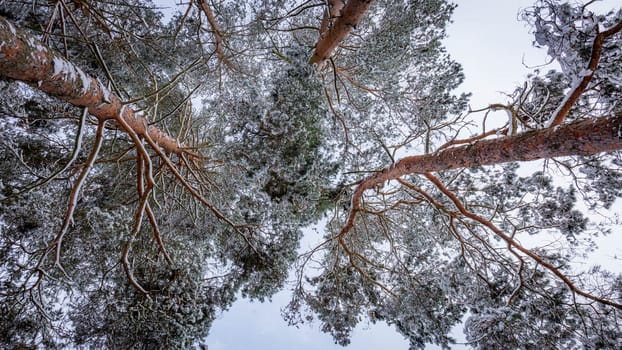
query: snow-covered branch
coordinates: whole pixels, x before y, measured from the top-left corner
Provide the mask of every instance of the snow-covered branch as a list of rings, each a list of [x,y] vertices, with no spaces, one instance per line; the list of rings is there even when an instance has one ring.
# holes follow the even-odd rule
[[[594,39],[592,47],[591,56],[588,65],[581,73],[579,77],[576,77],[572,87],[557,109],[554,113],[550,122],[549,126],[554,127],[560,125],[564,120],[570,111],[571,108],[585,91],[592,79],[598,67],[601,57],[603,44],[604,40],[622,31],[622,21],[611,27],[598,33]]]
[[[351,31],[360,21],[371,4],[372,0],[349,0],[342,10],[341,9],[341,3],[338,8],[341,12],[340,16],[334,17],[334,11],[331,11],[330,17],[334,19],[331,26],[326,26],[329,28],[324,32],[320,33],[320,37],[316,45],[315,51],[309,61],[309,64],[320,63],[329,57],[332,53]]]
[[[178,141],[155,126],[149,125],[145,118],[136,114],[131,108],[126,108],[121,99],[104,86],[100,80],[85,73],[78,67],[44,45],[33,36],[14,27],[9,21],[0,16],[0,76],[22,81],[28,83],[49,94],[65,101],[75,106],[87,108],[89,112],[101,121],[111,119],[117,120],[122,119],[137,134],[141,136],[147,135],[159,145],[165,152],[178,154],[189,153]]]

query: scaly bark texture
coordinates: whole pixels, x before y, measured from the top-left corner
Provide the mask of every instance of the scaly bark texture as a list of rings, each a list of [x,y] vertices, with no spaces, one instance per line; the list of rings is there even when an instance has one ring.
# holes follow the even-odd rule
[[[549,158],[578,155],[586,156],[606,152],[611,152],[622,149],[622,115],[584,120],[556,127],[527,132],[519,135],[479,141],[468,145],[450,148],[431,154],[406,157],[402,159],[395,164],[369,177],[359,184],[352,197],[351,213],[347,223],[342,232],[348,232],[354,222],[354,214],[360,209],[362,196],[365,191],[385,182],[410,174],[421,174],[446,170],[496,164],[515,161],[526,161]]]
[[[331,10],[330,16],[333,17],[336,11],[335,8],[341,11],[341,15],[335,17],[332,24],[327,31],[322,31],[314,52],[309,61],[309,64],[320,63],[329,57],[337,47],[360,21],[371,4],[372,0],[349,0],[341,10],[341,4],[337,4],[341,0],[337,0]],[[322,29],[326,26],[323,20]]]
[[[341,16],[341,12],[345,4],[345,0],[327,0],[328,7],[324,13],[323,19],[321,23],[320,30],[320,36],[324,36],[330,27],[332,27],[332,24],[335,19]]]
[[[137,134],[141,136],[148,136],[158,144],[165,152],[178,154],[187,153],[176,139],[166,134],[154,126],[149,126],[145,118],[136,114],[130,107],[124,106],[120,98],[111,92],[97,79],[86,74],[78,67],[44,45],[33,36],[16,28],[4,18],[0,16],[0,76],[22,81],[28,83],[49,94],[65,101],[75,106],[88,108],[89,113],[101,120],[113,119],[117,120],[122,118],[129,127]]]

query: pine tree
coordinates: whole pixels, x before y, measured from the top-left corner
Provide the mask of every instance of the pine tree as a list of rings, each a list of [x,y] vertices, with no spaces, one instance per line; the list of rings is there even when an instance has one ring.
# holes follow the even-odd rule
[[[622,127],[622,11],[599,15],[591,13],[589,3],[573,5],[550,0],[539,1],[522,15],[534,30],[534,45],[545,47],[562,71],[537,72],[511,94],[509,103],[495,103],[477,112],[468,108],[468,96],[452,93],[463,79],[461,68],[440,45],[455,5],[442,1],[327,1],[291,3],[286,1],[230,2],[190,1],[167,25],[150,1],[119,0],[102,2],[58,1],[38,5],[6,0],[0,13],[0,227],[2,347],[188,348],[206,336],[217,314],[227,309],[238,295],[264,301],[284,286],[290,267],[297,260],[293,300],[283,314],[292,325],[315,317],[339,344],[348,345],[351,330],[363,319],[391,324],[418,349],[432,342],[448,348],[452,326],[463,323],[469,344],[477,348],[620,348],[621,277],[598,267],[578,276],[571,266],[582,250],[593,248],[592,237],[610,229],[587,219],[590,211],[610,208],[620,194],[620,131]],[[297,258],[301,228],[327,217],[325,243]],[[468,121],[502,110],[508,121],[500,128],[473,128]],[[528,249],[522,242],[530,237],[553,236],[557,244]],[[546,165],[526,175],[518,162],[543,159]],[[560,171],[572,180],[564,186],[553,176]]]

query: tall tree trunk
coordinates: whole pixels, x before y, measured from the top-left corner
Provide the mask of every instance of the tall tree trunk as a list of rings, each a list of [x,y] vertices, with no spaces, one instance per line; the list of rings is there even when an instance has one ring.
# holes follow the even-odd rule
[[[316,45],[315,51],[309,61],[310,64],[316,63],[320,63],[329,57],[337,47],[360,21],[371,4],[372,0],[349,0],[345,6],[341,9],[342,4],[335,4],[341,11],[341,15],[334,18],[332,25],[326,31],[324,21],[322,26],[324,30],[320,33],[320,37]],[[330,17],[334,16],[333,11],[331,8]]]
[[[526,161],[549,158],[578,155],[584,156],[597,154],[603,152],[610,152],[622,149],[622,115],[589,119],[546,129],[532,131],[514,136],[501,137],[495,139],[478,141],[468,145],[450,148],[431,154],[405,157],[393,165],[365,179],[356,189],[352,199],[354,210],[358,210],[363,192],[387,181],[411,174],[421,174],[446,170],[496,164],[515,161]]]
[[[197,5],[205,14],[210,25],[212,29],[215,42],[215,51],[220,61],[226,64],[230,64],[224,52],[223,45],[223,40],[222,33],[213,13],[209,5],[206,0],[198,0]]]
[[[328,0],[327,3],[328,7],[325,10],[323,18],[321,23],[320,30],[320,38],[326,35],[329,28],[333,27],[333,23],[336,18],[341,17],[342,10],[345,5],[345,0]]]
[[[59,98],[75,106],[88,108],[89,113],[101,120],[112,119],[117,120],[121,118],[137,134],[141,136],[148,136],[158,144],[165,152],[178,154],[187,153],[177,140],[154,126],[149,126],[145,118],[136,114],[130,107],[124,106],[120,98],[107,89],[98,79],[86,74],[78,67],[44,45],[33,36],[16,28],[4,18],[0,16],[0,76],[22,81],[28,83],[49,94]]]

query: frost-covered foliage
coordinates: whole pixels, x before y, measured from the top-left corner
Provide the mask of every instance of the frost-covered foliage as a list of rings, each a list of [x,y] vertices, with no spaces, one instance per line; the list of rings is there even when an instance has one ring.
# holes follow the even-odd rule
[[[621,348],[620,315],[620,277],[600,268],[574,272],[573,260],[594,248],[593,238],[610,230],[589,220],[585,210],[609,209],[621,194],[622,176],[617,153],[552,160],[528,174],[517,163],[446,171],[431,176],[408,175],[366,190],[356,203],[351,197],[358,185],[382,168],[392,169],[403,154],[428,154],[450,146],[459,133],[470,128],[465,112],[468,96],[452,92],[464,80],[461,69],[440,44],[455,5],[445,1],[374,1],[367,14],[326,63],[307,65],[325,9],[326,1],[214,1],[182,3],[168,24],[147,0],[25,2],[4,0],[0,13],[78,66],[82,73],[94,76],[152,124],[189,147],[185,156],[159,154],[133,139],[113,121],[104,125],[101,150],[83,181],[81,176],[96,141],[95,119],[21,82],[0,81],[0,347],[185,349],[201,345],[215,319],[240,296],[264,301],[283,288],[295,261],[298,273],[292,301],[283,313],[291,325],[314,320],[341,345],[348,345],[352,331],[360,322],[386,322],[409,340],[412,349],[422,349],[432,343],[448,349],[454,342],[449,331],[463,323],[469,345],[478,348]],[[534,72],[511,96],[514,102],[490,109],[506,109],[516,126],[508,134],[543,128],[585,72],[597,33],[622,21],[622,12],[592,15],[588,6],[540,0],[523,15],[532,24],[536,45],[545,47],[563,71]],[[602,57],[594,77],[568,115],[567,122],[622,113],[622,39],[619,32],[603,42]],[[297,258],[301,228],[322,219],[326,221],[325,243]],[[59,236],[68,208],[76,206],[64,236]],[[519,244],[532,238],[546,243],[528,251]],[[74,202],[70,199],[77,183],[83,185]],[[586,291],[601,300],[586,298],[575,290]],[[571,276],[575,292],[560,276]],[[212,19],[200,5],[210,6]],[[153,179],[152,193],[143,193]],[[570,180],[558,183],[559,174]],[[137,210],[147,202],[150,210]]]
[[[547,79],[553,84],[558,85],[557,80],[564,79],[567,89],[587,74],[592,73],[586,69],[592,57],[594,40],[597,34],[607,30],[622,20],[622,10],[613,11],[607,14],[596,14],[590,11],[590,7],[579,4],[574,5],[567,2],[551,1],[537,1],[533,7],[525,11],[523,17],[532,24],[535,38],[534,45],[546,48],[549,56],[561,65],[561,73],[554,79]],[[620,86],[622,82],[622,49],[621,34],[617,33],[610,39],[603,42],[601,58],[588,92],[575,109],[580,116],[588,110],[594,112],[594,108],[598,108],[602,114],[613,113],[620,113]],[[552,96],[556,96],[555,91],[550,91]]]
[[[564,74],[570,77],[580,77],[591,57],[593,40],[597,33],[608,29],[622,18],[622,14],[619,10],[615,13],[603,14],[595,14],[591,12],[589,6],[576,5],[566,2],[545,0],[539,1],[530,9],[525,12],[524,17],[533,24],[535,40],[535,44],[547,48],[547,53],[559,63]],[[615,66],[620,62],[619,53],[620,45],[619,40],[610,40],[604,46],[605,55],[602,60],[607,63],[598,70],[601,78],[616,81],[620,80],[620,72]]]
[[[568,290],[557,281],[553,282],[549,281],[540,273],[532,271],[527,282],[530,287],[523,290],[515,302],[509,304],[501,304],[489,297],[486,292],[480,290],[479,299],[469,311],[469,315],[465,323],[465,333],[468,342],[479,349],[496,349],[502,347],[529,349],[549,348],[554,349],[602,349],[619,347],[621,319],[615,312],[605,312],[602,306],[578,305],[568,303],[570,297]],[[619,285],[619,276],[614,276],[596,268],[589,272],[613,287],[607,292],[615,294],[616,285]],[[547,290],[547,294],[539,293],[530,295],[535,288]]]
[[[91,292],[88,298],[71,305],[74,311],[68,316],[76,326],[74,340],[77,345],[102,348],[123,348],[129,344],[138,349],[153,349],[190,348],[196,340],[206,336],[213,321],[222,308],[228,306],[235,298],[233,285],[225,288],[217,281],[213,287],[203,282],[196,276],[188,276],[185,271],[179,273],[166,285],[152,291],[149,296],[139,295],[127,288],[110,290],[102,289]],[[166,279],[170,276],[160,276]]]
[[[371,168],[385,166],[391,159],[386,156],[401,146],[425,148],[423,135],[447,118],[464,110],[468,98],[466,94],[457,96],[452,92],[464,79],[461,66],[448,55],[441,43],[447,25],[456,5],[443,1],[373,1],[369,14],[359,24],[357,34],[347,38],[345,47],[356,47],[357,54],[349,55],[346,50],[335,52],[333,69],[324,75],[326,92],[346,132],[349,143],[346,154],[356,168],[366,163]]]
[[[303,256],[296,292],[284,316],[291,323],[307,322],[316,317],[339,344],[347,344],[352,329],[365,320],[387,322],[408,339],[413,349],[422,349],[431,343],[451,347],[450,328],[463,322],[469,345],[482,349],[513,348],[612,348],[621,347],[619,276],[603,271],[573,271],[573,260],[594,249],[593,237],[609,233],[609,228],[589,220],[584,208],[609,208],[619,196],[619,155],[615,153],[597,156],[551,160],[526,176],[517,163],[435,174],[455,197],[451,197],[419,175],[383,184],[364,193],[352,227],[343,232],[353,214],[348,204],[335,208],[323,248]],[[436,50],[434,34],[442,36],[443,21],[435,22],[423,53],[416,50],[417,41],[399,40],[405,36],[416,37],[417,27],[409,27],[383,3],[367,20],[368,27],[349,42],[367,53],[364,57],[335,55],[334,60],[358,60],[359,64],[385,68],[387,72],[370,68],[356,74],[371,90],[340,105],[373,106],[358,112],[345,111],[346,120],[360,118],[361,123],[349,129],[355,139],[359,134],[357,128],[374,131],[358,156],[362,159],[373,159],[371,148],[392,156],[398,133],[391,133],[401,120],[414,119],[399,131],[404,135],[426,132],[407,144],[429,152],[455,137],[451,130],[465,126],[460,118],[439,130],[433,126],[464,106],[458,98],[432,100],[411,98],[407,104],[384,94],[394,88],[399,98],[416,91],[440,97],[461,80],[441,49]],[[621,22],[621,11],[600,15],[591,14],[589,6],[555,1],[539,1],[524,14],[533,27],[537,45],[546,46],[552,59],[561,64],[562,71],[551,70],[542,74],[538,68],[511,96],[512,103],[495,108],[507,109],[523,132],[543,128],[584,74],[597,33]],[[621,85],[617,82],[622,56],[620,32],[604,41],[598,70],[584,93],[571,110],[566,121],[620,114]],[[614,302],[617,306],[593,306],[593,302],[575,294],[558,275],[570,276],[574,287]],[[518,247],[530,241],[545,242],[528,252],[553,269],[531,260]],[[320,275],[305,280],[303,270],[314,271],[317,257],[322,257]],[[374,35],[372,31],[394,22],[399,28]],[[409,69],[415,72],[411,91],[404,88]],[[396,2],[400,14],[418,6]],[[389,56],[376,65],[374,51]],[[377,124],[367,111],[386,117]],[[370,167],[355,163],[358,169],[374,170],[374,161]],[[494,227],[507,235],[505,239],[489,227]],[[379,95],[384,104],[373,104]],[[369,44],[366,35],[379,45]]]
[[[331,174],[319,170],[324,165],[318,165],[321,134],[318,114],[309,117],[309,124],[318,123],[317,131],[297,124],[295,117],[314,106],[291,103],[281,106],[283,97],[268,99],[266,112],[275,111],[275,127],[293,132],[284,149],[278,138],[268,146],[283,156],[277,160],[265,146],[253,150],[264,150],[264,159],[242,159],[230,153],[232,144],[240,144],[239,136],[219,132],[233,120],[220,120],[218,125],[210,125],[217,117],[192,110],[191,93],[202,91],[207,100],[217,94],[219,67],[209,56],[211,35],[197,26],[205,20],[193,6],[189,17],[178,17],[166,26],[148,1],[121,1],[80,3],[56,2],[35,5],[9,1],[3,3],[2,14],[23,28],[46,28],[44,33],[31,32],[89,74],[96,77],[119,97],[133,102],[150,121],[188,144],[196,145],[204,156],[193,170],[180,166],[181,175],[214,207],[205,206],[187,191],[153,152],[152,174],[156,188],[150,202],[158,232],[145,215],[142,229],[132,238],[138,204],[136,157],[137,152],[128,136],[112,123],[107,124],[101,150],[78,195],[73,216],[58,255],[50,249],[59,232],[68,206],[68,198],[91,151],[95,136],[91,117],[79,122],[82,112],[19,82],[1,80],[0,123],[0,194],[1,272],[0,298],[3,309],[0,324],[3,349],[18,345],[48,348],[71,346],[106,348],[184,349],[195,345],[208,334],[212,321],[239,296],[263,300],[280,290],[296,254],[301,226],[314,216],[315,179],[321,175],[327,184]],[[284,198],[270,190],[270,176],[290,171],[285,180],[294,185],[300,176],[310,177]],[[221,78],[233,81],[244,81],[254,67],[241,56]],[[274,92],[289,98],[298,91],[284,80],[298,73],[293,70],[275,81]],[[145,295],[132,286],[120,261],[124,249],[129,249],[130,265],[135,281],[149,293]],[[223,29],[240,24],[238,8],[222,8]],[[301,76],[291,78],[303,84],[312,71],[298,63]],[[261,168],[261,181],[249,176],[244,168]],[[238,115],[240,126],[252,120],[248,114]],[[253,40],[251,31],[238,42],[238,46]],[[310,103],[319,103],[317,94],[308,96]],[[291,125],[276,124],[290,119]],[[315,142],[306,133],[314,133]]]
[[[322,99],[322,88],[311,67],[306,64],[304,53],[299,50],[287,52],[288,62],[279,62],[271,74],[264,91],[259,90],[255,85],[248,82],[231,82],[220,99],[218,110],[205,110],[206,114],[223,114],[219,118],[226,126],[221,137],[229,141],[222,156],[237,162],[242,166],[249,182],[262,184],[262,192],[276,202],[287,201],[304,205],[305,198],[318,197],[321,186],[326,186],[333,167],[330,163],[330,150],[325,149],[327,128],[325,119],[328,115],[327,107]],[[300,212],[313,211],[313,209],[301,207]]]

